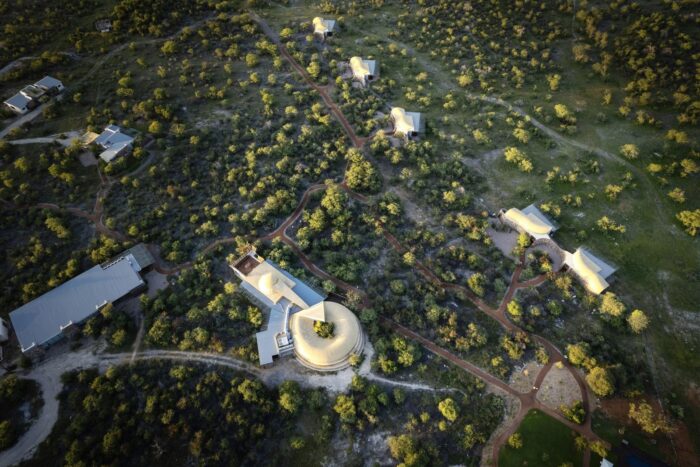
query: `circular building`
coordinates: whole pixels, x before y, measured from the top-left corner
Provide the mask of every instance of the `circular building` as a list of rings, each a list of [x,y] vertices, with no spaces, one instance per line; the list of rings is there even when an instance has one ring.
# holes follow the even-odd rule
[[[297,358],[304,366],[319,371],[337,371],[349,367],[349,357],[353,354],[360,354],[364,346],[364,335],[359,321],[355,314],[343,305],[335,302],[324,301],[307,309],[293,314],[290,319],[290,330],[293,337],[294,351]],[[314,325],[315,320],[333,324],[333,335],[329,337],[322,337],[315,331]]]

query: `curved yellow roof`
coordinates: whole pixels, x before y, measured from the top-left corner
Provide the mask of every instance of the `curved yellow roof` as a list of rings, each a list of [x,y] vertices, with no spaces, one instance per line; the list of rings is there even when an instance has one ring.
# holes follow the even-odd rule
[[[395,131],[406,135],[416,131],[413,121],[413,119],[408,116],[403,108],[397,107],[393,107],[391,110],[391,116],[394,121]]]
[[[520,227],[531,235],[548,235],[552,230],[552,226],[546,224],[536,217],[527,215],[517,208],[510,208],[505,214],[506,218]]]
[[[598,273],[600,272],[600,268],[592,261],[586,257],[586,256],[579,247],[572,255],[572,265],[574,270],[581,278],[585,283],[588,289],[597,295],[607,288],[608,284]]]
[[[344,368],[348,365],[347,360],[352,353],[360,353],[364,344],[364,338],[359,320],[354,313],[344,306],[335,302],[325,301],[323,306],[325,315],[325,321],[334,323],[334,336],[330,338],[322,338],[316,334],[313,328],[314,321],[313,316],[305,316],[305,310],[292,315],[290,321],[290,328],[293,338],[295,354],[303,364],[318,370],[335,370]]]
[[[354,74],[358,76],[366,76],[371,74],[368,66],[363,59],[357,56],[355,56],[350,59],[350,66]]]
[[[319,17],[315,17],[312,21],[314,27],[314,31],[317,33],[324,33],[328,31],[328,29],[325,22],[324,22],[323,18]]]

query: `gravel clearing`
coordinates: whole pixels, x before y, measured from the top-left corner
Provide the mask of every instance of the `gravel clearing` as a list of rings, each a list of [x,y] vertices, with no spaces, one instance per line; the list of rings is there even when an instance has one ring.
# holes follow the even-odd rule
[[[514,371],[510,378],[509,385],[514,389],[522,393],[526,393],[532,390],[535,380],[544,366],[533,360],[528,362],[521,368]]]
[[[570,406],[575,402],[581,400],[581,395],[580,390],[572,374],[565,368],[558,368],[554,365],[545,377],[536,398],[549,407],[555,410],[559,410],[559,407],[563,404]]]

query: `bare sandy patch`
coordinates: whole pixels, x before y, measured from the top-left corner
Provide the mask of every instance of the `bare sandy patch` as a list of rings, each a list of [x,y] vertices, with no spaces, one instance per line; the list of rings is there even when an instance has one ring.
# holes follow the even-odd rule
[[[154,270],[147,272],[144,277],[147,284],[147,296],[150,298],[154,298],[159,290],[167,288],[169,284],[168,281],[168,276],[160,273]]]
[[[524,393],[528,392],[532,390],[538,374],[544,366],[534,360],[528,362],[521,368],[516,368],[509,380],[509,386],[518,391]]]
[[[97,158],[90,152],[85,152],[79,155],[79,160],[81,164],[85,167],[92,166],[94,166],[98,164]]]
[[[516,231],[511,230],[504,232],[499,231],[493,228],[493,226],[489,226],[487,229],[487,233],[491,238],[495,246],[502,251],[504,255],[512,259],[516,259],[511,254],[517,243],[518,235]]]
[[[389,191],[397,195],[401,201],[406,214],[410,219],[419,224],[422,223],[426,223],[431,221],[430,217],[426,215],[423,209],[413,202],[410,196],[403,187],[392,187]]]
[[[562,404],[570,406],[577,401],[583,400],[578,384],[569,370],[565,368],[558,368],[554,365],[545,377],[541,385],[537,394],[537,399],[547,406],[557,411]]]

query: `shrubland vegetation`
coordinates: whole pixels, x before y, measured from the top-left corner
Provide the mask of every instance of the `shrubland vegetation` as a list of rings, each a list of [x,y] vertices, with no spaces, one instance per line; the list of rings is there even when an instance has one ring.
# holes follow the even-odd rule
[[[142,304],[146,314],[146,342],[153,346],[183,350],[202,350],[222,353],[229,349],[242,358],[253,361],[257,360],[257,352],[254,345],[254,333],[263,324],[263,315],[260,309],[250,304],[248,299],[240,292],[238,284],[217,279],[215,274],[220,272],[212,259],[200,259],[189,269],[180,274],[175,282],[152,299],[143,297]]]
[[[31,380],[19,378],[14,375],[9,375],[0,380],[0,452],[11,447],[29,427],[33,419],[37,417],[43,403],[37,383]]]
[[[501,412],[495,399],[473,386],[462,395],[449,397],[380,386],[360,377],[354,377],[348,394],[332,395],[321,389],[303,389],[296,382],[286,381],[273,390],[247,375],[227,370],[212,370],[199,366],[184,366],[165,363],[140,363],[133,367],[110,367],[102,376],[93,370],[73,372],[64,377],[66,387],[61,396],[61,418],[52,435],[28,465],[38,465],[48,459],[62,459],[64,463],[120,461],[135,465],[158,465],[175,462],[240,463],[317,461],[322,458],[333,459],[339,454],[332,449],[331,441],[362,439],[374,432],[401,427],[388,442],[389,453],[398,460],[415,455],[428,461],[446,463],[471,457],[496,423]],[[373,454],[365,451],[349,454],[358,460]],[[439,449],[445,442],[453,446],[449,451]]]
[[[143,299],[148,346],[227,353],[255,362],[254,334],[263,322],[263,313],[240,292],[219,248],[211,255],[198,255],[206,245],[226,237],[236,249],[254,241],[260,253],[317,288],[340,294],[332,282],[316,280],[281,241],[255,242],[294,210],[303,192],[312,184],[327,183],[287,233],[308,257],[327,272],[367,292],[369,308],[353,293],[342,298],[356,310],[375,347],[374,370],[393,377],[436,377],[431,359],[414,343],[379,326],[380,315],[391,318],[503,379],[528,359],[546,363],[548,354],[525,333],[509,334],[457,292],[446,291],[425,280],[414,267],[424,263],[443,281],[463,286],[493,307],[500,304],[514,269],[513,257],[526,254],[522,281],[546,274],[549,280],[537,288],[522,289],[506,306],[507,317],[520,327],[551,339],[584,374],[596,396],[634,400],[629,415],[645,433],[666,433],[674,423],[698,421],[697,407],[689,406],[685,381],[698,373],[693,349],[700,268],[696,236],[700,232],[698,142],[697,29],[691,2],[511,2],[430,0],[416,4],[383,0],[323,2],[309,6],[253,5],[315,82],[326,87],[359,136],[369,138],[364,148],[353,148],[318,94],[291,72],[274,44],[235,2],[177,2],[120,0],[103,6],[84,1],[57,12],[54,6],[33,16],[30,2],[0,9],[7,44],[0,62],[36,54],[0,79],[4,95],[48,71],[75,85],[45,115],[10,136],[41,136],[79,128],[100,131],[108,122],[122,125],[138,136],[134,154],[99,169],[115,181],[105,201],[105,226],[158,247],[165,262],[194,262],[153,299]],[[271,420],[283,426],[282,454],[305,461],[303,451],[323,453],[333,435],[363,436],[368,430],[391,426],[387,447],[394,460],[410,465],[464,462],[487,439],[501,414],[499,402],[476,385],[468,394],[412,395],[415,410],[402,415],[406,395],[357,378],[349,393],[329,396],[283,384],[278,393],[240,375],[224,378],[200,369],[143,365],[130,377],[125,369],[112,369],[105,377],[86,372],[69,377],[62,412],[67,435],[56,434],[39,457],[60,453],[97,462],[115,457],[145,464],[168,453],[197,462],[246,462],[268,453]],[[79,147],[15,146],[0,142],[0,197],[5,208],[0,233],[5,241],[3,314],[127,246],[91,232],[89,225],[68,212],[35,207],[42,202],[91,210],[99,181],[95,169],[78,164]],[[533,203],[558,223],[557,241],[571,251],[583,243],[618,267],[609,291],[598,298],[587,293],[573,276],[553,273],[553,261],[520,237],[513,252],[503,252],[491,243],[489,211]],[[541,414],[530,414],[501,455],[504,464],[572,462],[577,466],[579,441]],[[384,134],[392,105],[424,113],[427,132],[415,141],[403,142]],[[86,334],[103,335],[118,348],[134,328],[109,310],[86,325]],[[379,60],[380,74],[369,88],[360,88],[344,77],[348,58],[355,55]],[[309,19],[320,14],[336,18],[338,32],[325,44],[310,36]],[[635,398],[654,386],[673,408],[669,418]],[[209,419],[222,408],[232,413],[223,438],[209,435]],[[94,32],[92,20],[109,16],[115,28],[109,36]],[[91,433],[82,410],[85,398],[99,423]],[[559,408],[575,424],[583,418],[581,405]],[[145,421],[131,416],[146,407],[138,395],[155,400]],[[398,255],[381,233],[390,232],[408,251]],[[550,439],[535,433],[562,436],[553,452],[538,449]],[[106,424],[106,407],[123,407],[114,426]],[[112,60],[92,71],[93,65],[119,46]],[[173,383],[160,390],[153,385],[158,377]],[[369,199],[350,197],[342,183]],[[81,60],[61,53],[76,50]],[[435,446],[458,446],[449,453]]]

